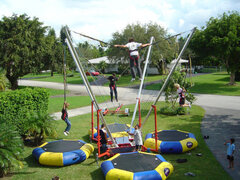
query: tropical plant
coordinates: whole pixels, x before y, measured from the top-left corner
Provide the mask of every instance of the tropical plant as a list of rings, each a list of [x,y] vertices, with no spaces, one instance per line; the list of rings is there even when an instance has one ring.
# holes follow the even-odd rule
[[[185,88],[186,89],[185,98],[188,102],[192,104],[196,99],[196,97],[188,91],[191,86],[191,84],[188,80],[186,76],[187,75],[186,72],[182,71],[179,69],[178,69],[174,71],[171,77],[165,90],[165,101],[167,105],[162,110],[161,108],[161,112],[166,112],[163,114],[173,114],[171,115],[180,114],[185,114],[186,110],[185,112],[184,108],[176,106],[177,104],[178,106],[177,100],[178,96],[176,92],[176,88],[174,86],[175,83],[179,84],[180,86]],[[165,82],[166,78],[166,76],[164,79]]]
[[[40,145],[44,139],[48,136],[51,136],[56,137],[56,132],[54,124],[54,118],[50,115],[46,113],[39,111],[40,112],[31,113],[27,115],[25,123],[27,127],[26,128],[27,130],[25,134],[25,139],[31,140],[34,146],[35,145]]]
[[[5,72],[4,71],[0,69],[0,91],[5,91],[5,90],[7,86],[8,81],[5,75]]]
[[[20,137],[20,136],[13,125],[9,124],[5,123],[0,123],[0,177],[2,177],[8,173],[13,169],[11,168],[21,168],[23,167],[23,163],[21,161],[21,157],[23,150],[23,145],[22,140]]]

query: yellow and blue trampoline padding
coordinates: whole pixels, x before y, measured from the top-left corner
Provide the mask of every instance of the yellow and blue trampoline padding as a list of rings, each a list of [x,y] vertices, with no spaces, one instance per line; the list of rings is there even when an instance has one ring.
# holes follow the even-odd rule
[[[40,146],[41,147],[35,148],[32,153],[32,154],[39,163],[43,165],[54,166],[65,166],[77,163],[79,163],[87,159],[89,156],[94,150],[93,146],[81,140],[74,141],[70,140],[57,140],[59,141],[54,141],[45,143]]]
[[[114,124],[109,124],[107,125],[111,133],[113,138],[115,138],[127,136],[130,135],[126,132],[129,131],[130,125],[128,124],[112,123]],[[93,134],[94,138],[93,139],[97,141],[97,128],[94,128],[93,131],[94,131]],[[92,131],[90,128],[89,134],[90,136],[92,135]],[[134,132],[134,128],[131,128],[130,132]],[[108,137],[108,134],[107,135]]]
[[[169,177],[173,170],[173,165],[168,162],[160,155],[158,153],[158,155],[150,153],[140,152],[131,152],[129,153],[123,153],[117,154],[111,158],[106,161],[104,161],[101,165],[102,172],[104,173],[106,180],[116,180],[114,179],[123,180],[164,180]]]
[[[157,132],[158,137],[157,138],[157,147],[158,152],[163,153],[182,153],[193,149],[197,147],[198,143],[194,135],[194,134],[185,131],[175,130],[161,130]],[[145,136],[144,146],[148,149],[155,149],[155,133],[150,133]]]

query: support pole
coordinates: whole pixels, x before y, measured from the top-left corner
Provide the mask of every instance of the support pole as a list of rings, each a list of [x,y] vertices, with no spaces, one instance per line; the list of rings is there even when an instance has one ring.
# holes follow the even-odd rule
[[[138,103],[138,107],[139,115],[139,126],[141,129],[141,104],[139,99]]]
[[[158,138],[157,129],[157,110],[155,105],[152,105],[153,109],[154,109],[154,113],[155,125],[155,151],[157,151],[157,142]]]
[[[63,67],[64,80],[64,102],[66,102],[66,93],[67,87],[66,83],[67,85],[66,78],[66,46],[64,45],[63,44],[64,48],[64,53],[63,62],[64,68]]]
[[[193,35],[196,30],[196,26],[191,32],[188,37],[187,40],[184,45],[176,61],[176,62],[172,68],[163,85],[159,92],[159,93],[156,99],[153,104],[153,105],[157,105],[156,104],[161,96],[167,85],[170,79],[170,78],[175,70],[178,63],[185,50],[189,43]],[[145,119],[144,120],[143,124],[142,122],[142,127],[140,128],[142,128],[144,124],[145,124],[149,117],[153,109],[153,107],[151,106],[149,111]]]
[[[68,28],[66,26],[63,28],[66,36],[66,42],[67,44],[74,61],[79,71],[84,83],[88,93],[91,99],[94,103],[95,109],[98,111],[100,109],[96,99],[94,95],[89,82],[87,78],[81,63],[79,59],[78,52],[77,54],[76,50],[73,45],[71,37],[70,37]],[[110,131],[103,116],[102,112],[100,112],[100,118],[102,122],[105,126],[110,139],[113,143],[114,146],[118,146],[117,145],[114,140]]]
[[[152,44],[154,37],[152,36],[150,40],[150,46],[149,46],[147,55],[146,59],[143,73],[141,83],[139,88],[138,97],[137,95],[137,100],[134,111],[130,127],[130,129],[132,128],[135,118],[137,109],[138,107],[138,103],[140,99],[143,85],[144,80],[146,72],[146,71],[148,64],[151,51],[152,45]]]
[[[92,100],[91,102],[91,126],[92,134],[92,138],[90,139],[94,140],[94,113],[93,106],[94,102]]]

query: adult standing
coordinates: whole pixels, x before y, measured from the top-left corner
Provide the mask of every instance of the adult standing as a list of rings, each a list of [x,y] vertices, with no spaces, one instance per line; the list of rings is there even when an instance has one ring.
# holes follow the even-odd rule
[[[110,90],[111,102],[113,102],[113,91],[114,93],[116,102],[117,101],[118,102],[117,90],[116,81],[118,81],[118,78],[117,78],[115,73],[113,73],[111,77],[110,75],[107,79],[109,80],[109,83],[110,81],[109,86]]]

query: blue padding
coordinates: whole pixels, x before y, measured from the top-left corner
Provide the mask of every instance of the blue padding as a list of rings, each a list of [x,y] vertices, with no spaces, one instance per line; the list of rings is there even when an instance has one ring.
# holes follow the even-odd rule
[[[152,133],[148,133],[145,137],[145,140],[149,138],[152,138],[153,134]]]
[[[45,152],[42,148],[36,148],[32,151],[32,155],[38,160],[39,160],[40,155]]]
[[[124,155],[129,154],[140,153],[137,151],[133,152],[123,153],[120,153],[120,155]]]
[[[86,159],[86,155],[84,151],[80,150],[76,150],[74,151],[68,152],[64,152],[63,155],[63,164],[64,166],[73,164],[81,162],[85,160]]]
[[[192,138],[196,139],[194,134],[193,133],[189,133],[189,137]]]
[[[162,180],[162,178],[159,173],[155,170],[150,170],[152,171],[146,171],[134,173],[133,180]]]
[[[105,178],[107,174],[111,169],[114,169],[114,167],[111,161],[104,161],[101,165],[102,173],[103,171]]]
[[[98,132],[94,133],[94,138],[97,138],[97,133]]]
[[[161,153],[182,153],[182,146],[180,142],[178,141],[163,141],[160,145],[160,149]]]
[[[82,140],[77,140],[80,142],[84,144],[85,144],[87,143]]]
[[[158,154],[156,154],[156,157],[163,162],[168,162],[163,158],[164,157]]]

